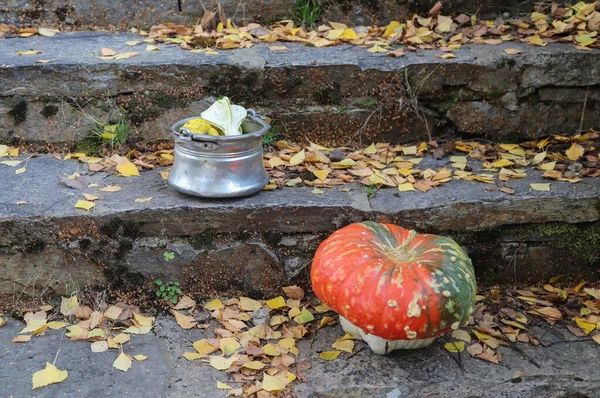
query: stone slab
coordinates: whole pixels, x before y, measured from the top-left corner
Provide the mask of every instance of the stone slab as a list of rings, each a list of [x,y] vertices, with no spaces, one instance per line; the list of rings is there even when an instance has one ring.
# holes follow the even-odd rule
[[[308,282],[308,267],[319,244],[329,233],[350,223],[368,220],[394,223],[423,232],[448,235],[463,246],[473,261],[478,279],[487,283],[542,281],[559,273],[574,279],[600,277],[598,242],[600,238],[600,185],[595,178],[587,178],[578,183],[552,182],[550,192],[532,191],[528,184],[542,181],[538,171],[528,171],[528,177],[510,182],[516,194],[509,196],[497,191],[493,185],[460,181],[452,181],[426,193],[380,189],[371,199],[361,185],[351,184],[349,193],[337,188],[326,189],[323,195],[313,194],[308,186],[261,192],[250,197],[225,200],[201,199],[179,194],[168,186],[157,170],[143,172],[140,177],[126,178],[100,173],[86,175],[86,165],[75,161],[61,161],[48,156],[28,158],[25,173],[17,175],[12,167],[0,166],[0,186],[5,187],[0,199],[0,268],[5,276],[0,282],[0,294],[12,294],[16,289],[29,294],[33,286],[49,286],[48,293],[66,289],[64,280],[77,287],[88,285],[150,289],[153,279],[176,280],[191,291],[203,297],[218,293],[247,294],[257,297],[268,295],[284,282],[292,280],[301,285]],[[123,188],[119,192],[107,193],[94,188],[75,189],[67,187],[60,179],[75,172],[82,174],[83,186],[93,183],[103,186],[117,184]],[[73,207],[83,192],[101,196],[89,213]],[[447,161],[426,157],[418,168],[441,168]],[[135,203],[136,198],[150,198],[147,203]],[[170,263],[165,257],[167,251],[175,254]],[[475,172],[481,166],[473,162]]]
[[[398,351],[386,356],[373,355],[362,342],[357,342],[354,356],[344,352],[334,361],[324,361],[318,358],[318,352],[332,349],[330,345],[345,333],[337,326],[320,329],[314,338],[310,335],[297,343],[300,353],[297,361],[309,361],[313,367],[303,372],[309,383],[295,383],[292,390],[298,398],[411,397],[425,396],[459,398],[472,396],[483,397],[511,396],[555,398],[569,396],[584,396],[595,397],[600,386],[598,368],[590,365],[598,361],[597,343],[592,342],[568,342],[574,338],[568,337],[564,340],[551,333],[546,334],[542,341],[555,344],[545,348],[516,343],[527,357],[539,364],[538,368],[521,355],[508,347],[501,347],[502,355],[501,366],[476,359],[465,353],[461,357],[462,370],[457,364],[458,357],[443,350],[444,339],[440,339],[427,349]],[[124,352],[133,355],[141,354],[149,356],[144,362],[135,362],[127,373],[112,368],[112,363],[117,355],[116,349],[100,353],[91,353],[89,343],[68,341],[63,335],[64,331],[49,331],[27,343],[16,344],[10,342],[24,325],[11,319],[0,331],[0,381],[7,396],[61,397],[118,395],[132,397],[147,397],[150,390],[153,396],[169,398],[188,397],[226,397],[226,392],[216,389],[216,381],[229,382],[229,376],[197,361],[187,361],[181,355],[186,351],[193,351],[191,343],[207,336],[199,329],[183,330],[177,326],[172,318],[160,317],[156,322],[153,332],[142,336],[134,336],[123,347]],[[56,357],[55,365],[60,369],[69,371],[66,381],[31,391],[31,375],[44,367],[46,362],[53,363]]]
[[[235,102],[261,111],[274,119],[291,139],[329,140],[333,143],[346,143],[351,140],[404,142],[427,138],[427,130],[433,134],[454,129],[465,134],[486,135],[494,139],[512,138],[527,139],[553,134],[572,134],[579,129],[583,113],[583,129],[600,128],[600,50],[580,51],[569,45],[552,44],[542,48],[516,43],[465,46],[455,52],[457,58],[444,60],[437,57],[439,51],[420,51],[398,58],[367,52],[364,48],[343,45],[329,48],[313,48],[294,43],[285,43],[289,51],[272,52],[264,42],[246,49],[220,51],[216,56],[184,51],[173,45],[162,45],[160,51],[147,52],[142,45],[132,48],[124,43],[141,37],[130,34],[84,32],[61,34],[53,37],[11,38],[0,42],[0,140],[18,139],[63,142],[77,141],[89,135],[93,119],[107,122],[116,109],[124,109],[132,125],[132,137],[143,140],[168,138],[167,126],[183,115],[194,112],[189,106],[207,97],[227,95]],[[96,57],[104,46],[119,52],[138,51],[137,57],[120,60],[100,60]],[[36,48],[45,52],[36,56],[19,56],[16,52]],[[503,52],[510,47],[521,49],[522,53],[513,56]],[[372,97],[369,109],[357,100]],[[53,59],[47,64],[36,63],[37,59]],[[428,128],[420,119],[426,116]]]

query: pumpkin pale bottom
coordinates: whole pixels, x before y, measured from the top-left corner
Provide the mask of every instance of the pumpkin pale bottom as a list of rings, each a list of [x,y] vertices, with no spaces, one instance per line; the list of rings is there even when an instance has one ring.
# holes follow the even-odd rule
[[[342,316],[340,314],[340,324],[345,332],[350,334],[356,338],[365,341],[369,346],[372,351],[376,354],[384,355],[398,349],[417,349],[426,347],[433,343],[436,337],[422,339],[404,340],[387,340],[371,334],[366,333],[360,328],[356,326]]]

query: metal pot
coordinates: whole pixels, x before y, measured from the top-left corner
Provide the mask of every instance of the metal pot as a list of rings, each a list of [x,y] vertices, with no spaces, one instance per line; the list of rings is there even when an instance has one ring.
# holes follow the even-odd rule
[[[212,136],[201,134],[192,134],[183,124],[198,117],[184,119],[177,122],[172,126],[175,144],[174,153],[174,163],[168,178],[168,184],[176,190],[186,194],[209,198],[223,198],[247,196],[259,191],[269,182],[263,163],[263,157],[262,136],[269,130],[270,126],[262,117],[249,110],[247,118],[243,122],[241,126],[243,134],[235,136]]]

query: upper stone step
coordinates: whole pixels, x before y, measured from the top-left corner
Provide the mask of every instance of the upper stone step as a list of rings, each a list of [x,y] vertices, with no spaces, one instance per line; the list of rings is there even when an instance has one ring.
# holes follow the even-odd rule
[[[96,120],[107,124],[118,113],[124,111],[131,125],[132,137],[144,140],[169,138],[171,123],[198,114],[207,106],[201,100],[211,96],[228,96],[235,102],[273,118],[276,128],[293,140],[310,140],[328,145],[346,145],[374,141],[402,142],[450,131],[488,136],[494,139],[512,138],[519,139],[538,137],[550,134],[574,134],[578,129],[600,128],[600,50],[581,51],[568,44],[550,44],[543,48],[510,42],[497,45],[466,45],[453,53],[457,58],[441,59],[439,50],[419,50],[398,58],[369,52],[363,47],[346,45],[318,48],[292,43],[277,43],[288,50],[272,49],[270,44],[258,43],[249,48],[202,53],[181,50],[177,45],[158,44],[160,51],[146,51],[144,42],[132,47],[124,43],[144,38],[136,35],[84,32],[61,34],[51,37],[11,38],[0,41],[0,141],[19,139],[57,142],[76,141],[89,135]],[[124,59],[103,60],[98,58],[102,48],[109,48],[119,53],[136,52],[135,56]],[[17,55],[30,49],[42,51],[39,55]],[[505,52],[508,47],[522,52],[512,55]]]
[[[205,10],[216,10],[217,1],[211,0],[112,0],[8,0],[0,9],[0,22],[24,25],[34,25],[45,24],[78,27],[149,27],[160,22],[170,22],[193,23],[203,16]],[[337,0],[314,1],[313,14],[317,19],[348,23],[356,25],[381,25],[398,18],[408,19],[413,13],[425,13],[437,2],[433,0],[421,0],[406,2],[391,0],[359,1]],[[236,22],[272,22],[290,18],[297,14],[294,10],[298,5],[296,0],[220,0],[225,16]],[[443,11],[446,15],[452,12],[476,14],[481,17],[508,13],[517,14],[530,11],[533,1],[501,0],[463,0],[456,2],[444,2]]]

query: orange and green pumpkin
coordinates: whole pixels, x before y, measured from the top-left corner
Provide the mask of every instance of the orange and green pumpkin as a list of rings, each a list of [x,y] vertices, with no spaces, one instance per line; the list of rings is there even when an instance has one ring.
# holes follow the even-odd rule
[[[474,273],[471,261],[459,245],[450,238],[429,234],[422,234],[393,225],[367,221],[349,225],[335,232],[320,245],[314,257],[311,270],[311,280],[314,292],[325,303],[341,315],[342,326],[354,326],[352,334],[358,333],[363,337],[375,336],[386,342],[385,347],[374,350],[384,354],[396,348],[417,348],[430,344],[436,336],[466,324],[475,302],[476,286]]]

